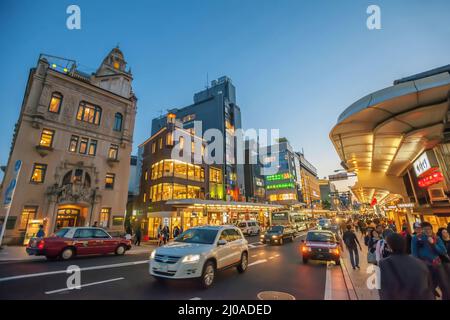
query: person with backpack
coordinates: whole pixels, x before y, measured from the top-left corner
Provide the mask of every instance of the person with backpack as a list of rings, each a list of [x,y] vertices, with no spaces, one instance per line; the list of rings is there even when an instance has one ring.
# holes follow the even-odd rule
[[[441,290],[443,300],[450,300],[449,276],[448,275],[442,261],[441,256],[445,256],[448,257],[447,251],[443,242],[440,238],[433,234],[432,225],[428,222],[421,223],[422,233],[413,236],[411,246],[412,255],[421,260],[426,264],[430,271],[430,272],[435,290],[438,286]]]
[[[380,239],[380,236],[377,231],[373,229],[370,233],[367,246],[368,246],[367,258],[367,262],[373,264],[377,265],[376,252],[376,248],[377,244]]]
[[[389,256],[391,252],[389,247],[386,242],[386,238],[391,234],[395,232],[394,231],[390,229],[385,229],[382,234],[381,238],[377,243],[375,252],[376,254],[377,265],[378,264],[380,260]]]
[[[357,268],[360,269],[359,264],[359,255],[357,246],[361,251],[362,249],[358,239],[356,235],[352,230],[352,226],[351,225],[347,225],[346,230],[343,235],[343,241],[345,244],[349,252],[351,264],[354,271],[356,267]]]
[[[429,271],[425,264],[418,259],[410,255],[406,254],[406,245],[405,238],[396,233],[390,233],[386,238],[386,242],[390,249],[391,253],[387,258],[381,259],[379,263],[380,271],[380,288],[379,292],[381,300],[434,300],[433,290],[434,290]]]

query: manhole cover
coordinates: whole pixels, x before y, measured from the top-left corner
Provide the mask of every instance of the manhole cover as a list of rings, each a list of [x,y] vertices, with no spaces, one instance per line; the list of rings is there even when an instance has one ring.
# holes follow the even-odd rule
[[[295,297],[290,294],[284,292],[272,291],[265,291],[258,293],[258,295],[257,296],[259,300],[295,300]]]

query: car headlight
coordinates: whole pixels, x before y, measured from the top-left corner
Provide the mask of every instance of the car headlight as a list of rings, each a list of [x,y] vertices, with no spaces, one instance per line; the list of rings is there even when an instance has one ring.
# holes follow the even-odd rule
[[[154,259],[156,254],[156,250],[153,250],[150,255],[150,259]]]
[[[191,263],[196,262],[200,260],[200,255],[198,254],[192,254],[194,255],[190,255],[184,256],[183,260],[182,258],[182,263]]]

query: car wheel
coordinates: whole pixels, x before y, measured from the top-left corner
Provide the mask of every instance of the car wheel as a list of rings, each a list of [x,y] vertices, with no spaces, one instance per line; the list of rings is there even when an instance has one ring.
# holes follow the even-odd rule
[[[335,260],[335,264],[338,266],[340,266],[340,259],[336,259],[338,260]]]
[[[216,272],[214,263],[211,261],[207,261],[204,266],[201,278],[200,279],[200,283],[202,287],[206,289],[212,286],[213,282],[214,282],[215,274]]]
[[[126,249],[124,245],[119,245],[115,250],[115,254],[118,255],[124,255],[126,251]]]
[[[245,252],[243,252],[241,256],[241,259],[239,265],[238,264],[237,269],[239,273],[243,273],[247,270],[248,264],[248,254]]]
[[[304,257],[302,257],[303,264],[307,264],[308,262],[308,258]]]
[[[74,255],[74,250],[71,248],[65,248],[61,253],[61,257],[63,260],[67,260],[71,259]]]

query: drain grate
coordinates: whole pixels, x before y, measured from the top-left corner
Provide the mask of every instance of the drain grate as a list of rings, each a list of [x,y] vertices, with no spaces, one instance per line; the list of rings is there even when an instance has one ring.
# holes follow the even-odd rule
[[[290,294],[284,292],[272,291],[263,291],[259,293],[258,294],[257,296],[259,300],[296,300],[294,296]]]

